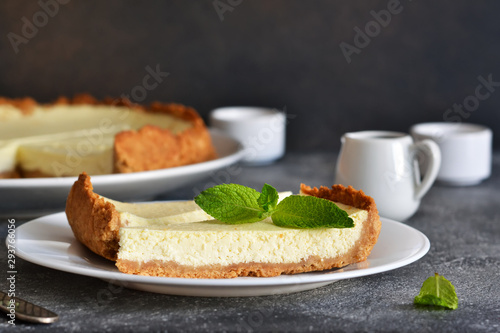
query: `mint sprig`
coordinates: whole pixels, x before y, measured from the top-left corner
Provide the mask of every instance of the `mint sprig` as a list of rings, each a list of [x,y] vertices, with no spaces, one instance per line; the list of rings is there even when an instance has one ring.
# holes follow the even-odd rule
[[[221,184],[208,189],[200,193],[194,200],[204,211],[219,221],[230,224],[250,223],[260,221],[270,216],[274,224],[282,227],[305,228],[350,228],[354,226],[354,222],[345,211],[341,209],[332,201],[311,196],[290,195],[278,204],[279,196],[275,188],[267,184],[263,186],[261,193],[251,188],[236,184]]]
[[[255,222],[263,220],[270,215],[259,203],[267,199],[261,199],[262,194],[251,188],[236,184],[221,184],[208,189],[200,193],[194,200],[204,211],[216,219],[229,224],[238,224]]]
[[[458,298],[456,294],[454,286],[445,278],[437,273],[435,275],[428,278],[424,282],[418,295],[415,297],[414,302],[417,305],[426,305],[437,306],[446,308],[454,310],[458,307]]]

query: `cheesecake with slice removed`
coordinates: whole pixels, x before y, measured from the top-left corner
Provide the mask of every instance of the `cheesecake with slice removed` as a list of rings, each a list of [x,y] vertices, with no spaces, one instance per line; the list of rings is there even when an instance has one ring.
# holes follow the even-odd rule
[[[108,99],[100,101],[88,95],[79,95],[72,99],[60,98],[51,104],[40,104],[29,98],[15,99],[0,98],[0,178],[77,176],[83,171],[95,175],[104,174],[138,172],[180,166],[207,161],[217,157],[209,132],[202,119],[194,109],[180,104],[155,102],[148,106],[133,104],[125,99]]]
[[[188,208],[180,213],[175,203],[137,204],[133,206],[104,198],[93,192],[89,176],[82,174],[72,188],[67,201],[66,213],[76,238],[93,251],[116,262],[118,269],[125,273],[154,276],[194,278],[231,278],[241,276],[254,276],[265,277],[331,269],[366,260],[377,241],[381,226],[375,202],[361,191],[337,185],[331,187],[311,188],[302,184],[300,193],[333,201],[354,220],[354,228],[323,228],[307,229],[285,228],[274,225],[270,219],[248,224],[229,225],[203,215],[200,209],[190,203],[182,203]],[[174,216],[189,216],[185,219],[169,221]]]

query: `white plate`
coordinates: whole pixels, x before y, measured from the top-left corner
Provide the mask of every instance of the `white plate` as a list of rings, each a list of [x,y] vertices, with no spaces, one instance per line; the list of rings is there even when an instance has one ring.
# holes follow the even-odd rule
[[[240,143],[225,135],[215,131],[211,131],[212,140],[219,157],[215,160],[179,167],[151,171],[121,174],[100,175],[92,176],[92,183],[96,192],[102,195],[121,201],[139,201],[153,198],[156,195],[167,192],[200,180],[214,172],[237,162],[243,157],[243,149]],[[45,215],[50,212],[60,211],[64,209],[66,199],[70,189],[77,177],[60,177],[53,178],[0,179],[0,216],[16,217]]]
[[[58,213],[27,222],[16,229],[17,256],[33,263],[58,270],[102,279],[123,287],[159,293],[190,296],[205,296],[224,297],[269,295],[303,291],[323,286],[339,280],[369,275],[387,271],[407,265],[423,257],[430,249],[430,242],[424,234],[402,223],[382,218],[382,230],[378,241],[368,259],[363,262],[347,266],[341,269],[292,275],[285,275],[267,278],[251,277],[243,277],[231,279],[196,279],[156,277],[132,275],[119,272],[113,263],[96,255],[78,242],[74,237],[64,213]]]

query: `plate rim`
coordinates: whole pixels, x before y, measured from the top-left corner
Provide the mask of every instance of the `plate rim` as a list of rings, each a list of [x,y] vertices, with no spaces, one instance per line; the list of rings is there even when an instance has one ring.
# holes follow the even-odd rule
[[[168,287],[180,286],[201,288],[220,287],[230,288],[239,287],[253,288],[251,287],[284,286],[298,284],[307,284],[329,282],[377,274],[389,271],[406,266],[422,258],[430,250],[430,242],[426,235],[420,231],[401,222],[381,217],[383,233],[384,224],[390,227],[396,226],[411,232],[418,238],[421,245],[415,252],[408,256],[400,258],[392,262],[373,267],[361,268],[344,272],[336,272],[343,269],[304,273],[291,275],[282,275],[274,277],[240,277],[229,279],[199,279],[164,277],[144,276],[127,274],[118,271],[112,272],[95,267],[82,268],[84,267],[67,266],[58,260],[48,261],[42,257],[38,258],[23,249],[22,241],[37,241],[32,239],[18,240],[20,230],[32,227],[49,219],[54,219],[59,227],[67,228],[71,231],[64,212],[61,212],[40,217],[24,223],[16,229],[16,255],[22,259],[41,266],[69,273],[111,281],[143,284],[150,285],[160,285]],[[105,260],[84,247],[84,245],[79,244],[84,250],[100,259]],[[63,253],[68,258],[69,256]]]

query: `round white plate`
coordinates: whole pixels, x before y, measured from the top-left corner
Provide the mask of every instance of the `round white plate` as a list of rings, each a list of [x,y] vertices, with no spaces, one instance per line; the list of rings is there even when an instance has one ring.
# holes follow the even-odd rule
[[[339,280],[369,275],[387,271],[407,265],[423,257],[430,249],[430,242],[424,234],[402,223],[382,218],[382,228],[378,242],[366,261],[348,266],[341,269],[264,278],[258,277],[243,277],[231,279],[195,279],[156,277],[132,275],[119,272],[114,263],[96,255],[78,242],[74,237],[64,213],[58,213],[39,218],[21,225],[16,231],[17,256],[33,263],[58,270],[103,279],[121,287],[174,295],[224,297],[271,295],[307,290],[323,286]]]
[[[159,194],[168,192],[203,179],[216,171],[232,165],[241,159],[244,154],[242,145],[234,139],[217,131],[211,131],[212,142],[218,154],[218,158],[214,160],[180,167],[141,172],[122,174],[98,175],[92,177],[92,183],[96,192],[104,196],[121,201],[138,201],[150,199]],[[70,189],[77,177],[60,177],[53,178],[0,179],[0,215],[9,217],[38,216],[64,209],[66,199]]]

